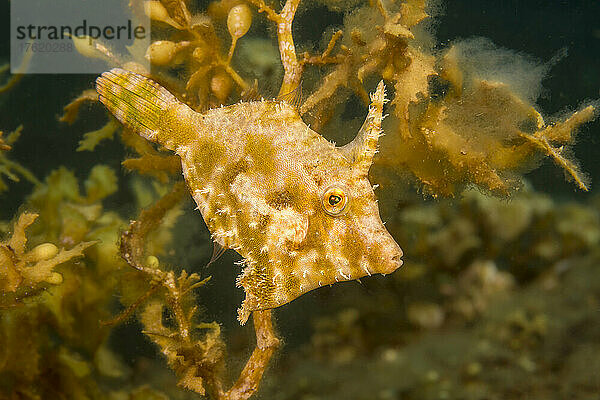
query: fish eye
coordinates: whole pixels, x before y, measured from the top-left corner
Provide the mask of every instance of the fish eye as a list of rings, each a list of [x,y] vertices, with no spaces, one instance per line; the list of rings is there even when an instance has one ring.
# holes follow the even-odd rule
[[[348,202],[348,197],[344,189],[337,185],[333,185],[335,186],[331,186],[324,191],[322,198],[322,204],[324,209],[329,215],[336,216],[340,215],[344,210]]]

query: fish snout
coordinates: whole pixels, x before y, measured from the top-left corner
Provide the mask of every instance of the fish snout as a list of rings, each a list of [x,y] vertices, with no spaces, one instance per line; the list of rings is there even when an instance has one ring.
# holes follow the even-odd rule
[[[389,274],[398,269],[403,263],[402,257],[403,253],[400,247],[389,233],[385,232],[386,233],[381,235],[375,248],[377,248],[379,253],[377,258],[379,259],[378,266],[378,273]]]
[[[393,272],[402,266],[402,254],[403,256],[402,250],[398,244],[390,234],[386,231],[385,240],[381,244],[383,260],[382,271],[383,274],[389,274]]]
[[[403,265],[403,261],[402,259],[403,253],[397,242],[393,241],[394,248],[387,257],[387,263],[388,268],[385,268],[390,271],[384,273],[389,273],[393,272]]]

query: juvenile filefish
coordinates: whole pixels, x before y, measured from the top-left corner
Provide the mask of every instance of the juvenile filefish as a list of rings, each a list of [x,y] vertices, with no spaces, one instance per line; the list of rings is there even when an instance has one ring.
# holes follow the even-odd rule
[[[382,223],[373,189],[368,179],[368,174],[381,132],[382,113],[385,97],[383,80],[372,95],[368,115],[356,138],[345,146],[337,147],[307,126],[302,120],[296,109],[284,101],[272,100],[244,102],[199,113],[178,100],[164,88],[146,77],[120,69],[114,69],[103,74],[96,80],[99,99],[124,125],[149,140],[160,144],[180,156],[184,177],[214,241],[225,248],[235,249],[243,258],[243,270],[236,283],[245,289],[246,297],[238,311],[238,320],[244,324],[252,311],[270,309],[286,304],[304,293],[324,285],[351,280],[378,273],[389,274],[402,265],[402,251]]]

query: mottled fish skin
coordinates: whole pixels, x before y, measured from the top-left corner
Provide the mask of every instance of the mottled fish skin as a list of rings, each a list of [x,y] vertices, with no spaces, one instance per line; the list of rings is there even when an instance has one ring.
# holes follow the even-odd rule
[[[373,189],[368,179],[368,173],[381,131],[382,110],[385,99],[383,81],[377,87],[365,122],[354,141],[343,147],[337,147],[307,126],[294,108],[281,100],[246,102],[211,110],[203,114],[195,112],[159,85],[146,77],[119,69],[113,69],[97,79],[97,89],[100,101],[125,125],[146,138],[176,152],[181,157],[184,177],[214,240],[224,247],[233,249],[242,255],[244,268],[236,282],[245,289],[246,297],[237,313],[240,322],[244,324],[252,311],[278,307],[313,289],[336,282],[352,280],[377,273],[388,274],[400,267],[402,251],[382,223]]]

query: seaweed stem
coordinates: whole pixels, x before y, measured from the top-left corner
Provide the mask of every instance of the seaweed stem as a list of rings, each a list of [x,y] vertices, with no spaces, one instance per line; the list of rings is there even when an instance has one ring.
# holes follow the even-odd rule
[[[265,12],[270,20],[277,24],[277,30],[279,47],[281,59],[284,69],[284,78],[279,93],[280,96],[292,91],[299,85],[303,69],[303,65],[297,58],[292,32],[292,25],[295,14],[301,0],[287,0],[279,15],[270,7],[265,4],[264,0],[247,0],[258,7],[258,12]]]
[[[252,396],[256,391],[263,375],[273,354],[279,346],[280,342],[275,333],[272,322],[271,310],[265,310],[263,311],[255,311],[253,314],[253,320],[256,336],[257,345],[251,356],[233,387],[226,393],[223,399],[234,400],[245,400]]]

